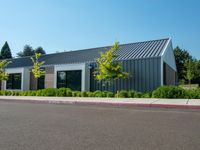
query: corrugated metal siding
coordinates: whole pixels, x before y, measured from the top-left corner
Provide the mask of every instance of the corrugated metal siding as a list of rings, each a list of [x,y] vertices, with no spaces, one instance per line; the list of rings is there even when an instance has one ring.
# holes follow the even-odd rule
[[[134,90],[143,92],[147,91],[151,91],[160,86],[161,84],[161,77],[160,79],[161,73],[161,65],[160,67],[161,58],[159,57],[157,58],[150,58],[142,59],[128,60],[122,61],[122,64],[124,71],[128,72],[130,75],[131,76],[127,79],[120,79],[114,82],[114,84],[110,86],[106,85],[105,87],[101,82],[96,81],[92,73],[94,71],[94,67],[91,71],[90,91],[101,90],[107,90],[115,92],[118,90]],[[91,64],[95,67],[95,63]]]
[[[160,40],[156,40],[126,44],[124,44],[120,45],[120,49],[115,53],[119,56],[114,60],[126,60],[133,59],[148,58],[159,57],[164,49],[165,45],[167,44],[169,39],[158,39]],[[52,54],[42,55],[40,59],[41,61],[45,61],[45,65],[66,64],[78,63],[89,62],[95,62],[96,58],[100,57],[100,53],[109,50],[110,47],[98,47],[100,48],[95,48],[82,50],[65,52]],[[26,57],[22,58],[19,58],[10,60],[13,62],[9,64],[7,68],[21,67],[25,67],[32,66],[33,64],[30,58],[31,57]]]
[[[168,65],[165,63],[163,64],[164,74],[164,85],[175,85],[176,83],[176,71],[173,70],[175,69],[173,69]]]

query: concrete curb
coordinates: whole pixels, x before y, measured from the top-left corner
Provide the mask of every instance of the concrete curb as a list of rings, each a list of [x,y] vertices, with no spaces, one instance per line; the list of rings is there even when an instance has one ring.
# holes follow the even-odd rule
[[[171,103],[171,104],[160,103],[156,104],[155,102],[158,102],[164,99],[145,99],[145,100],[149,102],[144,103],[140,102],[134,102],[133,100],[141,101],[144,100],[144,99],[123,99],[123,102],[120,98],[119,100],[106,98],[69,98],[63,97],[65,98],[59,97],[55,97],[57,98],[51,97],[23,97],[19,96],[15,97],[10,96],[6,97],[4,96],[0,96],[0,101],[9,102],[13,101],[16,102],[24,102],[35,103],[54,104],[72,104],[91,105],[107,106],[126,107],[137,107],[156,108],[166,108],[185,109],[200,109],[200,105],[194,105],[188,104],[188,99],[186,104],[175,104]],[[91,100],[94,99],[96,100]]]

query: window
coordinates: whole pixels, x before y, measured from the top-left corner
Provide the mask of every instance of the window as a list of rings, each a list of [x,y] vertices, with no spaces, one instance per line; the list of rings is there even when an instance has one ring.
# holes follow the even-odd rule
[[[37,83],[37,89],[44,89],[45,87],[44,88],[45,84],[45,76],[40,76],[42,77],[38,78]]]
[[[6,89],[21,89],[21,73],[17,73],[15,74],[9,74],[8,79],[6,85]]]
[[[59,71],[57,74],[57,88],[67,87],[66,86],[66,72],[63,71]]]
[[[58,71],[57,74],[57,88],[59,88],[64,87],[69,88],[73,90],[81,91],[81,70],[77,70],[73,71]]]

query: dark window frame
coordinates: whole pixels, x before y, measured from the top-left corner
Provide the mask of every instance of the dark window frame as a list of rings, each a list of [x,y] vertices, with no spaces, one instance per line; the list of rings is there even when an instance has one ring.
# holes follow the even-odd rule
[[[22,88],[22,73],[10,73],[8,77],[8,80],[6,82],[6,89],[9,90],[21,90]]]
[[[41,77],[37,79],[37,87],[38,91],[40,89],[45,89],[45,76],[41,76]]]
[[[69,88],[73,90],[80,91],[81,91],[82,81],[82,70],[59,70],[61,71],[57,71],[57,77],[56,82],[57,80],[56,84],[57,82],[56,87],[59,88],[63,88],[61,87],[68,88]],[[59,76],[60,72],[61,74],[62,72],[64,77],[62,81],[61,78]],[[70,80],[70,78],[74,75],[76,76],[77,74],[77,77],[74,77],[73,80]],[[77,78],[78,76],[78,80]]]

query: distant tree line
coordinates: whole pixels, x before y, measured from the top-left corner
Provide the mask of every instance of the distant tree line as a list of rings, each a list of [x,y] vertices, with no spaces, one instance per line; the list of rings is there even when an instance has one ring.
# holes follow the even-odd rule
[[[180,84],[186,84],[184,83],[192,84],[190,83],[196,84],[200,84],[200,60],[197,59],[190,54],[187,50],[181,49],[181,48],[177,46],[174,50],[175,58],[177,67],[178,79]]]
[[[46,54],[45,50],[40,46],[34,49],[29,45],[25,45],[23,49],[23,50],[18,53],[17,52],[17,57],[33,56],[34,55],[37,53],[44,54]],[[1,49],[0,54],[0,59],[7,59],[12,58],[12,55],[11,50],[9,46],[7,40]]]

